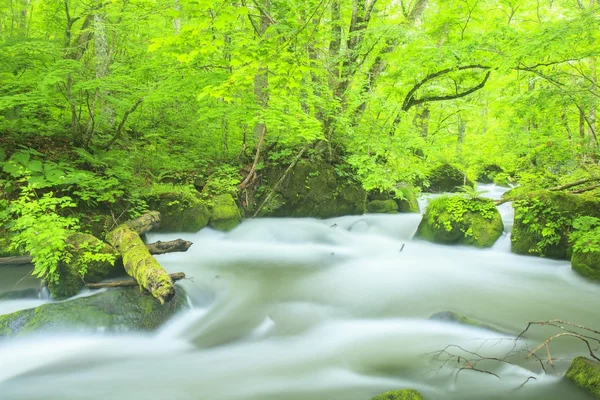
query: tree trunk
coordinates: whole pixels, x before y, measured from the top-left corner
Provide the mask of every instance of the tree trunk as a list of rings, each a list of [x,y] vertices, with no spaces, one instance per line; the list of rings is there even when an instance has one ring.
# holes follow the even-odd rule
[[[160,214],[157,212],[152,212],[137,219],[121,225],[107,234],[106,240],[122,255],[125,271],[138,282],[140,286],[147,290],[162,303],[170,301],[175,294],[175,290],[173,282],[167,273],[150,253],[140,238],[139,233],[157,225],[160,221]]]

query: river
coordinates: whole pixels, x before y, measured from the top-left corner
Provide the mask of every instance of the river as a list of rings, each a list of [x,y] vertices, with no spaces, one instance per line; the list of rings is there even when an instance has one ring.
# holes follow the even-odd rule
[[[0,398],[10,400],[133,399],[188,400],[365,400],[390,389],[415,388],[428,400],[534,399],[557,400],[584,400],[592,397],[561,378],[571,358],[587,353],[583,343],[566,337],[550,343],[553,365],[547,364],[545,348],[538,353],[544,362],[526,358],[526,346],[533,348],[557,330],[533,326],[526,335],[527,343],[510,340],[531,321],[562,319],[597,328],[600,321],[600,285],[589,283],[572,272],[569,263],[510,254],[511,208],[509,204],[500,207],[508,232],[490,249],[442,246],[411,239],[422,216],[415,214],[350,216],[326,220],[306,219],[250,219],[228,234],[205,229],[195,234],[150,234],[149,241],[181,237],[195,243],[188,252],[157,257],[169,272],[183,271],[191,279],[182,282],[193,305],[156,333],[39,335],[0,341]],[[467,364],[439,353],[450,345],[447,352],[474,360],[479,358],[456,347],[487,357],[503,358],[513,350],[509,363],[489,360],[474,365],[483,372],[461,368]],[[463,314],[495,330],[429,318],[442,310]],[[0,314],[29,307],[48,300],[0,301]],[[21,268],[5,275],[0,291],[13,287],[26,271]],[[500,196],[502,189],[486,185],[490,198]],[[26,278],[17,288],[34,285]]]

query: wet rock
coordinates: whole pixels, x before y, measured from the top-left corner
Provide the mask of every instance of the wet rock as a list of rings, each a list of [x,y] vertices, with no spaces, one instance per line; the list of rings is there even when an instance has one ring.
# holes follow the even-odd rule
[[[208,225],[210,217],[210,209],[202,199],[196,194],[185,188],[174,186],[172,191],[147,196],[148,205],[151,209],[159,211],[161,215],[161,224],[153,231],[162,232],[196,232]]]
[[[434,168],[428,175],[429,186],[423,189],[431,193],[456,192],[461,186],[465,185],[473,187],[474,186],[473,182],[468,179],[465,179],[464,173],[457,168],[447,163]]]
[[[231,194],[223,194],[216,196],[213,200],[212,212],[210,220],[210,226],[217,230],[226,231],[230,231],[241,223],[241,213],[234,199]]]
[[[10,337],[38,331],[54,331],[63,330],[120,332],[125,331],[147,331],[154,330],[166,321],[179,310],[187,307],[186,295],[182,289],[178,287],[175,298],[163,305],[153,297],[137,288],[117,289],[106,290],[88,297],[78,298],[63,302],[48,303],[35,308],[18,311],[14,313],[0,316],[0,337]]]
[[[587,390],[596,398],[600,399],[600,362],[586,358],[586,357],[579,356],[574,359],[566,373],[566,378],[572,381],[578,386]]]
[[[569,241],[569,237],[573,230],[573,220],[581,216],[600,217],[600,200],[591,196],[577,195],[555,191],[536,191],[513,203],[515,214],[513,230],[511,236],[511,251],[516,254],[531,255],[560,259],[570,259],[572,247]],[[575,263],[584,265],[587,261],[580,259]]]
[[[396,188],[396,194],[394,198],[397,203],[399,208],[399,212],[404,213],[420,213],[416,189],[410,185],[406,184],[399,184]]]
[[[431,201],[417,230],[417,236],[428,241],[443,244],[455,244],[470,245],[481,248],[491,247],[501,235],[504,227],[501,216],[492,200],[478,197],[456,196],[442,196]]]
[[[397,390],[391,391],[384,393],[372,398],[371,400],[424,400],[422,396],[418,391],[411,389],[405,389],[401,390]]]
[[[398,213],[398,204],[393,200],[373,200],[367,204],[367,211],[370,213]]]
[[[600,252],[596,251],[592,251],[584,252],[580,250],[574,250],[571,259],[571,266],[574,271],[583,276],[591,280],[600,281]]]
[[[40,294],[40,289],[30,288],[28,289],[16,290],[4,292],[0,292],[0,300],[11,300],[34,299],[38,299]]]
[[[75,233],[68,238],[67,242],[71,247],[71,251],[72,259],[67,263],[62,263],[58,265],[59,280],[48,282],[48,288],[52,296],[55,300],[59,300],[74,296],[82,289],[86,282],[97,282],[110,276],[117,271],[113,263],[119,255],[114,248],[91,235],[82,233]],[[102,259],[90,259],[90,253],[102,256]]]
[[[339,176],[335,166],[322,161],[306,160],[300,160],[286,177],[278,188],[273,200],[262,210],[261,215],[266,216],[293,217],[305,217],[326,218],[338,216],[363,214],[365,210],[366,192],[359,183],[350,177]],[[269,186],[274,184],[279,180],[286,168],[286,167],[272,169],[264,174],[267,183],[266,192],[270,192]]]

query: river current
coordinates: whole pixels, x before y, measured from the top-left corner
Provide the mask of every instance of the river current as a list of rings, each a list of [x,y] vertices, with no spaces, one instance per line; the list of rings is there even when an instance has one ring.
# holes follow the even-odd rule
[[[484,250],[432,244],[412,238],[422,217],[418,214],[350,216],[325,220],[307,219],[249,219],[228,234],[205,229],[195,234],[150,234],[149,241],[181,237],[195,243],[187,252],[157,256],[160,263],[170,272],[185,272],[190,279],[182,282],[193,306],[153,334],[41,334],[0,341],[0,400],[128,400],[133,399],[188,400],[366,400],[390,389],[415,388],[428,400],[514,399],[585,400],[592,397],[561,378],[571,358],[586,354],[584,343],[564,337],[549,344],[553,363],[548,363],[545,347],[537,353],[541,359],[527,358],[527,348],[534,348],[557,331],[547,327],[531,327],[522,342],[513,339],[531,321],[561,319],[599,329],[600,319],[600,285],[590,283],[573,273],[568,262],[510,254],[511,205],[500,205],[506,231],[493,248]],[[4,269],[0,291],[35,285],[35,281],[24,279],[26,268]],[[0,301],[0,314],[38,305],[48,300]],[[442,312],[456,312],[482,323],[477,327],[430,316]],[[503,191],[493,186],[482,186],[495,199]],[[503,359],[507,361],[485,360],[474,363],[479,357]]]

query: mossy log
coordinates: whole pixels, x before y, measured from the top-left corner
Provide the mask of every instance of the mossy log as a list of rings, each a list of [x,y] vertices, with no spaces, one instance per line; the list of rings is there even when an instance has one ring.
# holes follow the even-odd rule
[[[125,280],[121,280],[105,282],[96,283],[92,283],[85,285],[90,289],[112,288],[123,287],[127,287],[138,286],[137,280],[133,279],[127,279]],[[185,273],[179,272],[180,273],[175,273],[168,275],[174,283],[179,280],[185,279]]]
[[[418,391],[411,389],[405,389],[401,390],[396,390],[387,392],[379,395],[370,400],[423,400],[422,395]]]
[[[126,225],[135,232],[139,235],[141,235],[159,226],[161,219],[160,213],[157,211],[151,211],[135,219],[126,222],[122,225]],[[118,226],[115,230],[119,229]]]
[[[167,273],[150,253],[142,241],[136,230],[132,226],[130,222],[119,226],[114,230],[107,234],[106,239],[121,255],[123,259],[123,264],[126,272],[137,281],[142,288],[146,289],[156,298],[162,303],[171,299],[174,295],[175,291],[173,282]],[[156,219],[160,222],[160,215],[157,211],[149,214],[146,220],[153,224]],[[144,227],[136,224],[145,216],[133,221],[135,227]]]
[[[574,359],[573,360],[566,374],[566,378],[572,381],[578,386],[588,390],[594,397],[600,399],[600,362],[586,358],[586,357],[579,356]]]

